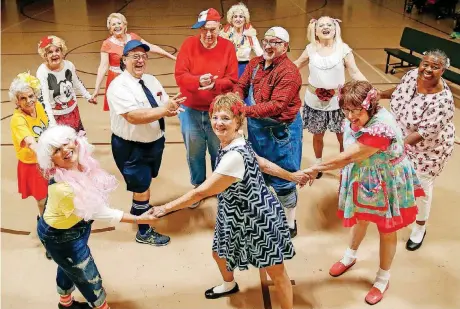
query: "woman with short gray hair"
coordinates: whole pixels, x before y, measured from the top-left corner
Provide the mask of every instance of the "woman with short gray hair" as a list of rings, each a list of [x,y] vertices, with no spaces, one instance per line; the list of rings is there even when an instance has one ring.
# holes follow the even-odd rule
[[[426,221],[428,220],[432,201],[434,181],[440,174],[453,151],[455,138],[455,129],[453,121],[454,109],[454,103],[453,96],[447,84],[441,76],[450,64],[449,59],[442,50],[431,50],[425,53],[418,68],[411,70],[405,74],[397,87],[382,92],[381,97],[391,99],[391,110],[404,133],[406,150],[413,163],[426,195],[418,200],[418,214],[411,235],[406,244],[406,249],[412,251],[416,250],[421,246],[426,234]]]

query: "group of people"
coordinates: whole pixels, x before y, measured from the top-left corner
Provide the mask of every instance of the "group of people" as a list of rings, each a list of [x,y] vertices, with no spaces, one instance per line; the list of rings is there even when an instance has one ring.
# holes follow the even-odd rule
[[[331,266],[330,276],[340,276],[356,263],[358,249],[370,222],[377,225],[380,235],[380,262],[375,281],[365,299],[370,305],[379,302],[388,288],[391,265],[396,251],[397,231],[414,223],[406,249],[417,250],[425,238],[435,180],[452,154],[454,141],[453,97],[442,76],[450,61],[441,50],[429,51],[424,55],[419,67],[406,73],[397,88],[381,91],[372,86],[358,69],[350,47],[341,40],[340,20],[325,16],[311,21],[308,27],[309,44],[295,62],[288,58],[290,39],[288,31],[280,26],[268,29],[259,43],[246,6],[240,3],[232,7],[227,14],[228,24],[222,28],[220,12],[212,8],[200,13],[192,28],[199,32],[184,41],[176,58],[160,48],[127,31],[127,20],[119,13],[109,15],[107,25],[111,36],[103,43],[95,90],[91,96],[79,80],[73,64],[64,59],[66,48],[64,40],[50,35],[40,41],[39,52],[45,61],[37,71],[37,77],[22,72],[11,83],[9,94],[16,107],[11,122],[12,137],[18,160],[18,189],[24,199],[31,195],[37,200],[39,211],[37,232],[49,256],[58,264],[56,283],[60,297],[59,308],[109,308],[99,272],[89,250],[88,241],[93,220],[104,220],[113,224],[122,222],[138,224],[136,242],[157,246],[168,245],[170,237],[157,232],[153,225],[163,216],[180,209],[198,207],[203,199],[217,195],[218,206],[212,253],[223,279],[223,283],[205,291],[205,298],[212,299],[239,292],[233,271],[251,266],[265,269],[274,283],[282,309],[293,309],[292,285],[283,262],[296,256],[292,240],[297,234],[296,209],[298,202],[298,187],[310,185],[326,171],[341,169],[338,212],[345,227],[353,227],[351,241],[342,258]],[[117,187],[117,180],[100,167],[85,136],[76,101],[75,88],[91,103],[96,103],[99,87],[108,70],[104,109],[110,111],[112,153],[116,164],[133,198],[130,213],[111,208],[107,197]],[[165,143],[166,117],[179,117],[192,189],[174,201],[154,207],[149,204],[151,181],[159,174]],[[181,92],[170,98],[157,78],[146,73],[149,51],[175,60],[175,78]],[[312,134],[316,161],[311,167],[301,170],[303,127]],[[341,153],[323,161],[323,138],[327,130],[336,134]],[[310,69],[302,114],[299,94],[302,84],[300,70],[307,63]],[[71,295],[76,286],[88,303],[76,302]],[[211,156],[212,175],[206,176],[206,151]],[[380,98],[392,100],[388,111],[378,103]],[[345,67],[352,80],[345,83]],[[246,120],[247,137],[241,132]]]

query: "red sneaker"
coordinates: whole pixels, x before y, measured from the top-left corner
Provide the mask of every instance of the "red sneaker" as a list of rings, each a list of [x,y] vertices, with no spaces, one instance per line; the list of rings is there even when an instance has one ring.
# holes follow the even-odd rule
[[[330,275],[334,277],[337,277],[343,274],[344,273],[356,263],[356,259],[354,259],[352,263],[347,266],[346,266],[341,262],[339,261],[334,264],[333,265],[330,269],[329,272]]]
[[[370,305],[374,305],[381,301],[385,292],[387,291],[389,287],[389,283],[388,283],[383,293],[378,289],[374,287],[372,287],[368,293],[365,298],[366,303],[367,303]]]

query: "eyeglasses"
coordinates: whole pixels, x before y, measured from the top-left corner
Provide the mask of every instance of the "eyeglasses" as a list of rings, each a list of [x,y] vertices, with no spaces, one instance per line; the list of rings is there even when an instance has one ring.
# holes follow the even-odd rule
[[[363,109],[364,108],[356,109],[349,109],[343,108],[341,109],[345,116],[349,115],[350,113],[354,116],[358,116],[361,112]]]
[[[272,47],[276,47],[278,45],[285,43],[284,41],[269,41],[265,39],[264,39],[262,40],[261,41],[262,45],[270,45]]]
[[[142,54],[134,54],[125,56],[125,57],[130,58],[136,61],[138,61],[142,59],[142,60],[146,60],[148,59],[148,55],[144,53]]]
[[[200,28],[200,30],[203,34],[207,34],[209,32],[212,34],[214,34],[218,32],[219,30],[220,32],[220,27],[216,28]]]

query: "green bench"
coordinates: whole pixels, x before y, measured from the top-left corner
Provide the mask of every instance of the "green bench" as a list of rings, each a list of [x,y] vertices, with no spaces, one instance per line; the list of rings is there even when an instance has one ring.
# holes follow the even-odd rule
[[[383,48],[387,54],[387,58],[385,72],[387,74],[391,65],[392,68],[390,73],[395,74],[397,68],[407,68],[419,66],[423,52],[432,49],[439,49],[445,52],[449,58],[451,67],[460,68],[460,44],[453,41],[441,38],[409,27],[405,27],[400,42],[400,46],[408,50],[408,52],[399,48]],[[456,84],[460,84],[460,74],[447,68],[443,75],[443,78]],[[396,63],[390,63],[390,57],[398,58],[400,61]]]

